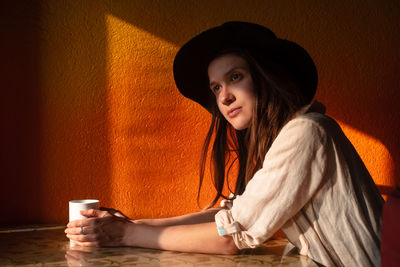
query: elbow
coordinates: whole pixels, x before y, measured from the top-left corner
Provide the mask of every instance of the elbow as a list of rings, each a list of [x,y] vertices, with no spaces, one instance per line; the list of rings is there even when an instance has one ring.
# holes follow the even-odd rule
[[[223,254],[226,255],[234,255],[238,254],[239,250],[235,245],[235,248],[231,248],[230,250],[226,250]]]
[[[238,254],[239,250],[239,249],[236,245],[232,237],[230,236],[226,236],[228,237],[224,237],[224,243],[222,247],[223,249],[222,254],[229,255],[233,255]]]

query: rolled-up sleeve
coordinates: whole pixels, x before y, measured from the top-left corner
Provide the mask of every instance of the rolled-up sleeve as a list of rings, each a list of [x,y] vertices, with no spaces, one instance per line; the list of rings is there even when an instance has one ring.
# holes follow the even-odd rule
[[[221,229],[237,229],[229,233],[233,238],[236,245],[239,249],[255,247],[263,243],[269,238],[300,210],[313,196],[321,186],[325,176],[327,161],[326,149],[328,137],[325,130],[316,122],[306,117],[301,117],[292,120],[284,126],[267,153],[261,169],[257,171],[246,187],[245,192],[234,200],[231,209],[219,211],[215,217],[217,226]]]

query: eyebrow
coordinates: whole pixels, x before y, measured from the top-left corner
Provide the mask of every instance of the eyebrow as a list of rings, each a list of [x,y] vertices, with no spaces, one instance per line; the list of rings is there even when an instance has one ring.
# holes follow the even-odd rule
[[[243,66],[234,66],[223,75],[225,77],[234,71],[238,69],[247,70],[247,68]],[[209,84],[210,87],[216,83],[215,81],[211,81]]]

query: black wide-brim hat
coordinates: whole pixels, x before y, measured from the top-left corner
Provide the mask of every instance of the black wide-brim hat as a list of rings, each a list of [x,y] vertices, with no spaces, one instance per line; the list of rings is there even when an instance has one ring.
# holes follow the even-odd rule
[[[215,102],[215,97],[209,88],[209,81],[207,72],[209,63],[221,52],[232,49],[242,49],[251,53],[257,62],[264,60],[268,60],[279,66],[287,72],[292,78],[302,93],[306,102],[310,103],[315,95],[318,77],[316,68],[312,59],[309,55],[302,47],[295,43],[284,39],[277,38],[273,32],[263,26],[253,23],[232,21],[225,23],[220,26],[209,29],[199,34],[182,46],[180,50],[176,54],[173,66],[173,70],[175,82],[178,89],[184,96],[198,103],[211,112],[212,102]]]

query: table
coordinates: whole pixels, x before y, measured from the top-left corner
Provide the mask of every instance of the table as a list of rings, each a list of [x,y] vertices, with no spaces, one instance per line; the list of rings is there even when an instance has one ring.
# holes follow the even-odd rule
[[[176,267],[183,266],[276,266],[319,266],[310,259],[292,252],[282,257],[285,247],[288,243],[286,239],[272,240],[268,242],[264,246],[254,249],[243,250],[237,255],[215,255],[166,251],[129,247],[97,248],[88,248],[76,247],[70,248],[69,242],[64,233],[65,226],[39,226],[35,227],[0,230],[0,266],[172,266]]]

